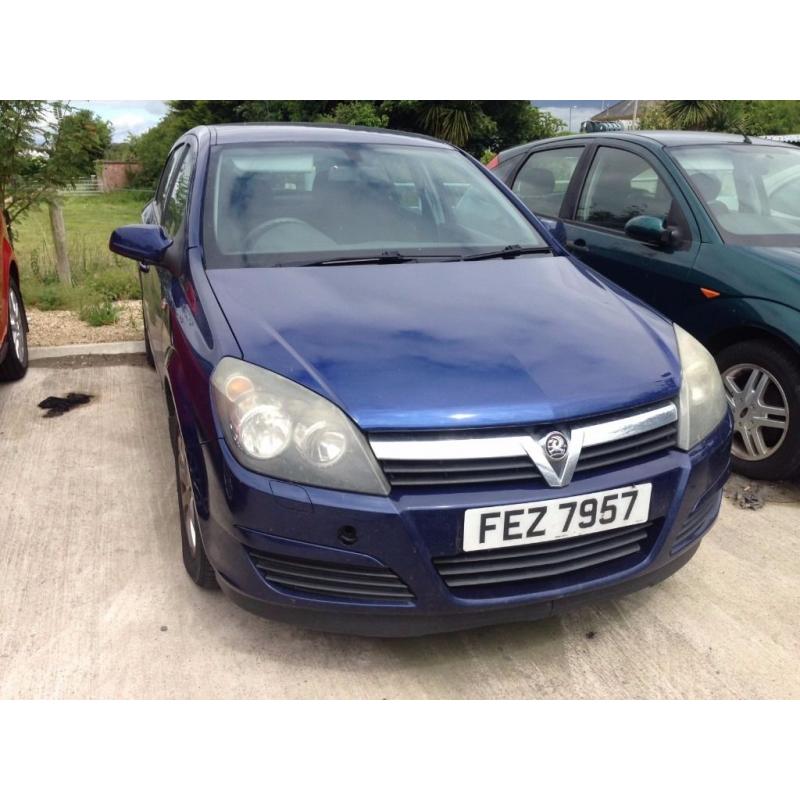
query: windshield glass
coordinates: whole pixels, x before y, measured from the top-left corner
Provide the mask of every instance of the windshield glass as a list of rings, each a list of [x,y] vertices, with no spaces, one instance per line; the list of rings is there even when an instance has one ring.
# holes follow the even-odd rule
[[[718,145],[671,147],[670,153],[680,165],[713,218],[726,242],[757,245],[792,246],[800,244],[800,148],[749,144]]]
[[[437,147],[357,144],[280,143],[217,146],[213,149],[206,189],[204,212],[204,247],[207,266],[270,266],[390,254],[413,257],[462,257],[511,245],[526,248],[547,246],[530,223],[475,165],[457,151]]]

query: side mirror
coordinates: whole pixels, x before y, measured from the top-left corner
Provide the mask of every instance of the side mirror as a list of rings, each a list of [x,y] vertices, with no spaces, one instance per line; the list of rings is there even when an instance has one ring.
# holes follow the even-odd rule
[[[665,227],[661,218],[647,215],[635,216],[627,222],[624,228],[624,232],[628,237],[647,244],[660,247],[675,247],[680,241],[680,236],[678,230],[672,227]]]
[[[164,255],[173,241],[159,225],[151,225],[137,224],[124,226],[116,229],[111,235],[109,243],[109,249],[118,255],[145,263],[158,265],[162,262]]]

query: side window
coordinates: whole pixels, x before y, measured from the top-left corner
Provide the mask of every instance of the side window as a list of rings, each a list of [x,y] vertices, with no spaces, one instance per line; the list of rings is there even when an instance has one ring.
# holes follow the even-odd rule
[[[185,156],[178,167],[176,176],[168,190],[168,194],[166,198],[162,218],[162,225],[169,234],[174,236],[183,223],[188,202],[189,190],[195,163],[194,153],[188,146],[185,150]]]
[[[646,215],[668,220],[673,204],[672,196],[657,174],[643,158],[627,151],[608,147],[600,147],[591,166],[577,210],[576,220],[607,228],[622,231],[629,220],[635,216]]]
[[[525,154],[523,153],[506,159],[498,164],[495,168],[491,170],[495,175],[499,179],[506,183],[508,179],[518,166]]]
[[[179,163],[186,146],[181,146],[174,149],[168,158],[166,163],[162,171],[155,197],[155,200],[159,210],[163,213],[167,190],[170,184],[176,168]]]
[[[584,150],[583,146],[545,150],[533,153],[528,159],[515,178],[512,189],[534,213],[551,217],[558,217],[561,205],[576,167]]]

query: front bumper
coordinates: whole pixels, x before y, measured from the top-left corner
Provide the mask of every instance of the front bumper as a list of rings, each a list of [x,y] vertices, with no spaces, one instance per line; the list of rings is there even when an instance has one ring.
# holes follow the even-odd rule
[[[202,540],[223,590],[236,604],[261,615],[323,630],[378,636],[419,635],[550,616],[574,605],[637,590],[661,581],[689,560],[717,516],[724,483],[729,473],[731,424],[728,416],[718,428],[690,453],[671,451],[614,469],[583,474],[566,487],[503,485],[420,491],[395,491],[388,497],[376,497],[294,485],[255,474],[239,466],[223,440],[203,445],[207,494],[199,504]],[[544,582],[506,584],[473,592],[449,588],[435,567],[435,559],[459,554],[464,512],[469,508],[539,501],[593,492],[644,482],[652,482],[651,527],[646,547],[637,558],[620,559],[595,570],[581,570]],[[255,564],[262,556],[282,564],[311,563],[330,570],[391,571],[409,589],[408,596],[396,599],[367,599],[357,596],[321,596],[311,588],[290,588],[265,578]]]

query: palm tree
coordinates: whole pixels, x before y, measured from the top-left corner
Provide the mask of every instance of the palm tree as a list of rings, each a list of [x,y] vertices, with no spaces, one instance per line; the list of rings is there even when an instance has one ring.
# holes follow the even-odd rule
[[[664,103],[664,111],[672,126],[679,129],[692,130],[707,130],[719,122],[724,113],[724,102],[717,100],[671,100]]]
[[[464,147],[469,140],[475,120],[481,111],[477,101],[434,101],[426,104],[421,114],[420,123],[424,130],[430,135],[450,142],[459,147]]]

